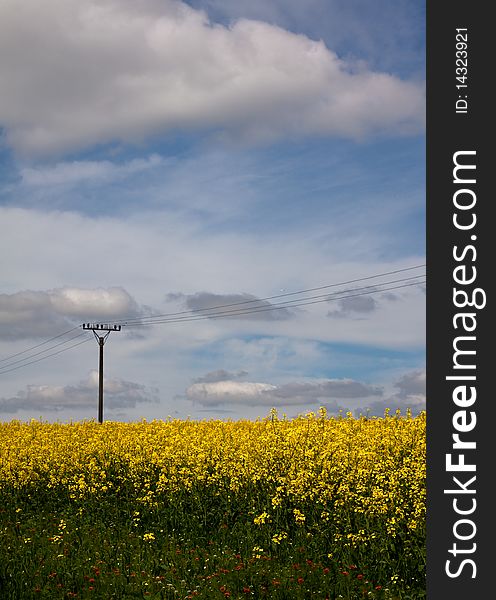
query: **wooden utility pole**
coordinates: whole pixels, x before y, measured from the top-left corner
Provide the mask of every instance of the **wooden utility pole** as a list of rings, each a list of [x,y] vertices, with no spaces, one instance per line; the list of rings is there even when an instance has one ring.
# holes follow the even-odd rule
[[[91,323],[86,323],[82,325],[83,330],[91,330],[93,333],[99,345],[99,386],[98,409],[98,422],[103,424],[103,353],[104,345],[111,332],[121,330],[121,325],[115,325]],[[107,332],[103,335],[100,335],[96,332]]]

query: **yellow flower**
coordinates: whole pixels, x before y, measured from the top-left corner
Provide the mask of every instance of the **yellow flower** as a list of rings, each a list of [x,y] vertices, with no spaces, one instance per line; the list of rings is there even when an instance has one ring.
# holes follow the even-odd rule
[[[257,517],[254,518],[254,523],[258,525],[260,524],[264,524],[271,521],[270,516],[267,512],[263,512],[262,514]]]
[[[292,510],[297,524],[302,524],[305,522],[306,518],[305,515],[298,509],[296,508]]]
[[[381,418],[355,418],[350,414],[333,417],[321,410],[291,419],[280,418],[275,410],[265,419],[254,421],[198,421],[173,419],[131,423],[105,422],[44,423],[40,422],[0,422],[0,491],[12,490],[16,497],[56,490],[67,494],[83,514],[88,512],[89,502],[107,498],[131,497],[143,507],[142,513],[168,505],[181,494],[204,496],[220,500],[235,511],[238,494],[252,493],[252,516],[254,527],[262,527],[272,544],[280,544],[288,513],[291,521],[313,533],[320,529],[329,530],[332,541],[355,547],[373,543],[382,533],[361,529],[363,523],[382,522],[391,537],[418,536],[425,526],[425,412],[414,418],[387,411]],[[67,522],[59,518],[52,542],[58,544],[67,534]],[[137,509],[129,519],[135,530],[139,528],[142,517]],[[345,515],[351,510],[356,516],[356,529],[351,526]],[[142,538],[152,542],[155,534],[149,533]],[[19,520],[22,515],[21,508],[16,508]]]
[[[284,540],[288,538],[288,534],[284,531],[280,532],[281,533],[276,534],[271,538],[273,543],[278,544],[279,544]]]

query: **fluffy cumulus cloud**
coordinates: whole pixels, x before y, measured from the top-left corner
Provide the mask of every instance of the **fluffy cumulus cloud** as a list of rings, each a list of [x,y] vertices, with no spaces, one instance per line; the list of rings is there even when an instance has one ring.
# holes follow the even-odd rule
[[[114,319],[132,317],[139,317],[144,311],[124,289],[119,287],[91,289],[66,287],[47,291],[22,291],[11,294],[0,294],[0,338],[8,339],[19,338],[32,338],[53,335],[54,330],[58,333],[84,320],[90,319]]]
[[[26,389],[11,398],[0,398],[0,414],[4,413],[11,414],[21,411],[29,411],[36,415],[45,412],[57,412],[75,410],[87,410],[95,407],[98,396],[98,375],[97,371],[92,371],[86,380],[81,381],[75,385],[60,386],[46,385],[28,385]],[[140,384],[120,379],[109,379],[104,382],[105,396],[105,407],[111,410],[133,408],[140,404],[158,401],[157,390],[148,388]]]
[[[224,381],[219,382],[195,383],[186,390],[186,394],[189,399],[204,406],[216,406],[220,404],[232,403],[254,405],[266,405],[271,404],[270,399],[270,393],[277,389],[276,386],[267,383]]]
[[[425,370],[417,370],[405,373],[392,386],[398,391],[387,394],[383,386],[366,383],[351,379],[337,379],[294,381],[278,384],[239,381],[240,377],[247,375],[244,371],[234,374],[223,370],[219,370],[198,378],[186,389],[186,398],[196,404],[212,411],[217,407],[233,408],[241,406],[270,408],[275,407],[295,407],[315,409],[320,406],[324,406],[330,414],[351,410],[358,416],[363,414],[382,416],[387,408],[393,412],[399,409],[404,415],[409,408],[414,416],[426,408],[425,384]]]
[[[199,383],[195,383],[187,388],[186,397],[190,400],[203,406],[234,405],[242,405],[272,407],[279,407],[299,405],[309,405],[335,403],[339,400],[382,396],[383,390],[379,387],[369,385],[349,379],[332,379],[324,381],[308,382],[292,382],[278,385],[256,382],[242,382],[229,380]]]
[[[258,20],[240,19],[227,26],[210,22],[205,13],[177,0],[46,0],[40,4],[29,0],[4,0],[0,5],[0,120],[7,142],[19,152],[33,155],[75,150],[97,144],[122,141],[141,142],[146,136],[177,130],[213,131],[248,143],[309,134],[359,138],[377,133],[407,134],[424,128],[424,88],[418,82],[402,80],[385,72],[375,72],[340,58],[323,43]]]
[[[412,69],[419,69],[419,62],[424,59],[425,47],[422,43],[422,34],[425,22],[424,13],[424,3],[408,0],[352,0],[286,0],[187,0],[190,5],[206,7],[211,14],[224,20],[231,20],[241,17],[263,20],[291,30],[304,26],[306,31],[312,31],[312,37],[331,40],[338,51],[364,58],[367,62],[382,65],[389,70],[391,66]],[[388,23],[394,23],[394,28],[385,24],[386,14]],[[418,21],[412,26],[413,18]]]
[[[247,320],[263,320],[270,321],[285,320],[294,315],[289,309],[277,306],[266,300],[262,300],[253,295],[245,293],[241,294],[216,294],[205,292],[200,292],[190,295],[186,295],[174,293],[167,296],[168,300],[181,300],[187,308],[194,313],[215,319],[215,315],[222,315],[222,318],[233,318]]]

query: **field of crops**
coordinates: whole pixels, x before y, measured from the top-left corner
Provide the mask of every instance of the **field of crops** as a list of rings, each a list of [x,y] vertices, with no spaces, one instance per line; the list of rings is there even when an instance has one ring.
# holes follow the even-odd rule
[[[425,413],[417,417],[387,414],[382,418],[329,417],[323,411],[293,419],[279,418],[274,411],[261,421],[204,421],[174,420],[132,423],[90,422],[63,424],[7,422],[0,425],[0,599],[5,600],[92,598],[99,600],[143,598],[160,599],[243,599],[247,598],[302,599],[419,599],[425,597]]]

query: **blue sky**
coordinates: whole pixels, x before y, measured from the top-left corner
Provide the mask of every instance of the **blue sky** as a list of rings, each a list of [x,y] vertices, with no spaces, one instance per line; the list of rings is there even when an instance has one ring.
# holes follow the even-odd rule
[[[372,5],[364,1],[192,0],[189,4],[170,0],[47,0],[42,6],[27,0],[5,0],[0,9],[0,157],[1,286],[0,303],[0,419],[88,419],[96,417],[97,379],[97,343],[75,328],[85,321],[126,321],[130,324],[110,337],[105,347],[105,407],[107,419],[127,420],[190,416],[194,418],[254,418],[267,415],[272,406],[290,416],[319,408],[381,414],[385,407],[418,410],[425,408],[425,293],[421,269],[404,270],[425,263],[425,18],[423,2],[383,0]],[[246,301],[264,311],[217,319],[203,318],[208,308]],[[276,302],[307,299],[320,292],[280,296],[330,285],[320,293],[319,302],[269,311]],[[153,322],[153,315],[190,311],[188,322]],[[324,295],[340,291],[341,299]]]

